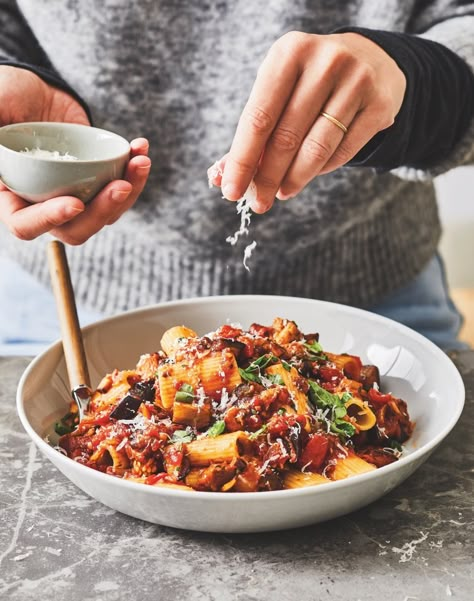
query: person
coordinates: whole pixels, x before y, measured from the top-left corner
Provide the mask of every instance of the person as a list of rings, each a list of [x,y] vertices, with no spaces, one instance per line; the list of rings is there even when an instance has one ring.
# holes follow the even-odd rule
[[[437,247],[440,229],[432,177],[473,160],[474,54],[474,3],[447,0],[377,3],[366,0],[339,2],[211,0],[201,3],[146,0],[138,4],[119,0],[99,4],[85,1],[5,0],[0,3],[0,123],[43,120],[91,123],[133,139],[130,163],[123,179],[109,184],[85,207],[77,198],[63,197],[30,206],[3,187],[0,192],[1,248],[0,312],[7,317],[0,326],[3,351],[47,342],[57,335],[48,311],[53,311],[44,248],[49,234],[67,243],[73,283],[85,319],[181,297],[241,293],[277,294],[320,298],[367,308],[392,317],[420,331],[444,348],[456,348],[460,317],[449,296]],[[210,176],[227,200],[238,201],[252,180],[256,187],[250,237],[258,244],[244,269],[240,247],[228,245],[225,238],[237,228],[236,206],[208,188],[206,170],[218,157],[223,174]]]

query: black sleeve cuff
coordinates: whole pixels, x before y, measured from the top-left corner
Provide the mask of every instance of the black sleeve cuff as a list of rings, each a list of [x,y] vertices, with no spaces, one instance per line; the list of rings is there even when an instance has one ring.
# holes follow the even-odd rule
[[[403,103],[393,125],[374,136],[348,164],[354,166],[367,166],[387,170],[402,166],[426,169],[433,166],[448,157],[469,126],[474,114],[474,76],[468,65],[456,54],[441,44],[409,34],[381,31],[355,27],[344,27],[332,33],[357,33],[366,37],[378,45],[395,60],[406,77],[407,85]]]
[[[5,65],[25,69],[32,72],[49,84],[62,90],[67,93],[80,103],[86,113],[90,123],[92,124],[92,117],[88,105],[76,91],[70,86],[56,73],[46,68],[17,61],[0,59],[0,65]]]

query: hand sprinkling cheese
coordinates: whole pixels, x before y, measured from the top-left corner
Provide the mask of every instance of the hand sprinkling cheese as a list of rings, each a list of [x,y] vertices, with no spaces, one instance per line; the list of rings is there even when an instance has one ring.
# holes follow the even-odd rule
[[[241,236],[249,234],[249,229],[251,218],[251,205],[256,199],[256,185],[252,179],[243,197],[237,203],[236,207],[238,216],[240,214],[240,228],[232,235],[225,238],[233,247]],[[222,177],[223,174],[220,162],[216,161],[208,171],[208,175],[209,187],[212,188],[214,180]],[[246,270],[250,271],[247,262],[256,246],[258,242],[254,241],[245,247],[244,251],[243,264]]]

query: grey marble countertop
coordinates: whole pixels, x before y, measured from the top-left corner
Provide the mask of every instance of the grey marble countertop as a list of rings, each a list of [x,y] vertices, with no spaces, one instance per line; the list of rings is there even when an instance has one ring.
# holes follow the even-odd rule
[[[330,522],[295,530],[261,534],[222,535],[180,531],[143,522],[115,512],[85,495],[43,458],[24,432],[16,416],[15,395],[18,379],[29,361],[25,358],[0,358],[0,599],[24,601],[47,598],[72,601],[161,600],[259,601],[267,599],[305,601],[333,600],[338,601],[428,601],[473,599],[474,571],[472,535],[474,444],[471,430],[474,425],[474,352],[463,352],[453,356],[466,384],[467,400],[463,415],[454,430],[425,464],[401,486],[366,508]]]

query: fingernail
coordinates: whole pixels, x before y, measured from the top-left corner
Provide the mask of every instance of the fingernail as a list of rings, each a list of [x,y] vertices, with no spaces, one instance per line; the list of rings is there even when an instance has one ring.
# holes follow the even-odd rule
[[[240,191],[236,185],[232,183],[226,183],[222,189],[222,193],[224,197],[228,200],[234,200],[232,201],[238,200],[240,199],[242,195]]]
[[[272,207],[273,203],[274,202],[267,203],[257,202],[253,202],[251,206],[252,210],[256,213],[258,214],[262,214],[266,212]]]
[[[151,160],[149,160],[147,164],[142,164],[138,166],[138,169],[141,170],[149,170],[151,166]]]
[[[130,193],[130,191],[124,190],[113,190],[111,193],[111,197],[114,202],[122,202],[126,200]]]
[[[69,206],[65,208],[65,216],[69,219],[73,218],[80,214],[84,211],[84,208],[79,208],[71,206]]]
[[[284,201],[294,198],[294,194],[286,194],[278,193],[277,196],[278,199],[282,201]]]

